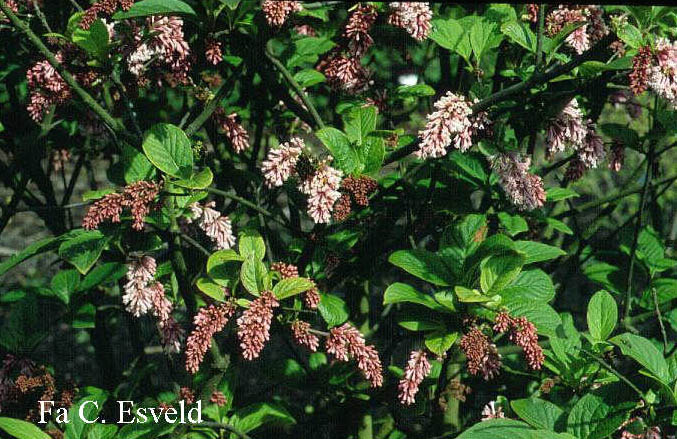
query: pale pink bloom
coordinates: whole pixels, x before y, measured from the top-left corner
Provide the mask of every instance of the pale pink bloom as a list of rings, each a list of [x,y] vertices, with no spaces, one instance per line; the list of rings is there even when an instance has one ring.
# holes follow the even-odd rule
[[[220,391],[214,390],[216,391],[213,391],[210,397],[210,401],[220,407],[224,406],[227,402],[227,399],[224,394]]]
[[[531,161],[530,157],[523,158],[519,153],[514,152],[510,152],[493,157],[492,166],[499,178],[499,182],[510,200],[514,204],[520,209],[525,210],[531,210],[541,207],[545,201],[545,191],[543,187],[543,182],[539,176],[529,173],[529,169]]]
[[[548,127],[546,140],[548,149],[548,154],[553,155],[564,150],[568,145],[575,149],[579,149],[583,142],[587,133],[587,127],[583,120],[583,116],[577,101],[574,97],[562,110],[558,116],[552,121]]]
[[[219,64],[223,59],[221,46],[221,42],[218,41],[212,38],[208,38],[205,44],[205,56],[208,62],[214,65]]]
[[[151,293],[152,313],[158,320],[161,324],[169,319],[173,309],[173,305],[170,300],[166,297],[164,287],[161,282],[153,282],[148,287]]]
[[[467,334],[464,334],[459,343],[459,346],[466,356],[468,372],[473,375],[481,375],[486,382],[498,375],[502,364],[500,355],[495,344],[491,343],[488,337],[477,327],[473,327]]]
[[[28,82],[28,88],[30,93],[29,102],[27,109],[32,119],[37,122],[41,122],[44,116],[52,105],[60,105],[66,103],[72,96],[70,88],[61,77],[56,70],[47,60],[43,60],[36,63],[27,71],[26,75]],[[64,61],[62,52],[58,52],[54,55],[61,64]]]
[[[96,202],[89,208],[87,213],[82,222],[83,227],[88,230],[97,229],[101,223],[107,219],[114,223],[119,223],[123,208],[127,208],[131,211],[133,222],[131,227],[135,230],[140,231],[144,229],[144,219],[150,211],[154,201],[159,193],[160,187],[157,183],[144,181],[140,181],[125,187],[122,193],[114,193],[108,194]]]
[[[371,5],[366,5],[360,4],[352,13],[349,17],[344,30],[343,35],[348,41],[348,49],[351,55],[358,58],[364,55],[369,48],[373,45],[373,39],[369,34],[370,29],[374,23],[377,17],[376,9]]]
[[[482,411],[482,421],[485,421],[493,419],[498,419],[505,418],[505,415],[503,411],[502,407],[498,406],[494,400],[486,404]]]
[[[317,67],[325,76],[329,85],[336,90],[341,90],[349,94],[356,94],[364,92],[370,84],[370,72],[361,64],[360,57],[349,54],[345,55],[333,53]]]
[[[420,143],[419,148],[414,154],[421,159],[442,157],[447,154],[447,148],[453,143],[455,148],[465,151],[471,146],[470,134],[473,124],[470,119],[472,110],[470,101],[464,97],[450,92],[448,92],[434,104],[436,111],[427,116],[428,121],[424,129],[419,132]]]
[[[160,337],[164,350],[167,354],[178,353],[181,351],[181,344],[186,333],[176,320],[170,315],[167,319],[158,323],[158,328],[160,333]]]
[[[321,298],[317,289],[318,288],[311,288],[305,292],[303,299],[305,306],[309,309],[317,309],[321,300]]]
[[[330,158],[320,163],[314,173],[307,179],[300,184],[299,189],[301,192],[308,196],[307,204],[308,202],[307,211],[309,216],[317,223],[326,223],[330,222],[333,209],[335,203],[341,196],[339,189],[343,172],[328,165]]]
[[[216,203],[212,201],[202,206],[197,202],[190,205],[192,217],[187,219],[187,223],[195,222],[202,231],[214,242],[217,249],[229,249],[235,245],[236,239],[233,234],[231,220],[214,209]]]
[[[299,320],[295,320],[291,325],[292,333],[295,342],[303,346],[306,346],[311,352],[316,352],[319,345],[319,338],[315,335],[310,332],[310,324],[307,322]]]
[[[302,10],[302,5],[300,1],[269,0],[264,0],[261,6],[267,21],[269,25],[273,26],[280,27],[284,24],[290,14],[297,12]]]
[[[647,84],[656,94],[669,102],[673,108],[677,107],[677,42],[671,42],[665,38],[659,38],[656,43],[655,56],[656,64],[651,67],[648,71],[649,72]]]
[[[215,118],[217,123],[228,139],[236,153],[238,154],[249,148],[249,135],[242,125],[237,121],[238,117],[237,113],[231,113],[230,115],[226,115],[221,108],[215,114]]]
[[[265,291],[261,296],[251,302],[248,309],[237,319],[238,330],[237,334],[240,341],[243,357],[248,360],[252,360],[258,358],[265,344],[270,339],[270,326],[272,322],[273,314],[273,308],[279,307],[279,303],[272,292]]]
[[[296,165],[305,147],[305,143],[301,138],[293,137],[287,142],[280,144],[277,148],[271,149],[268,153],[267,157],[262,164],[262,170],[266,184],[270,188],[280,186],[294,173]]]
[[[299,35],[304,36],[315,37],[316,33],[315,29],[311,26],[307,24],[302,24],[304,25],[298,25],[294,26],[294,29]]]
[[[508,331],[510,341],[521,347],[524,351],[526,360],[530,368],[534,370],[540,370],[545,358],[542,349],[538,343],[538,337],[536,327],[525,317],[519,317],[515,318],[504,312],[497,314],[493,328],[495,331],[503,333]]]
[[[430,33],[431,29],[432,10],[430,8],[429,4],[420,2],[393,2],[389,4],[391,12],[388,18],[388,23],[406,30],[412,37],[419,41],[425,40]]]
[[[604,143],[602,137],[596,132],[594,124],[589,119],[587,126],[587,134],[582,146],[578,151],[578,155],[582,162],[585,164],[586,168],[595,168],[606,158],[606,151],[604,147]]]
[[[424,379],[431,371],[431,365],[428,360],[426,352],[422,350],[411,351],[409,360],[404,371],[404,375],[397,386],[399,391],[398,396],[400,403],[407,405],[412,405],[415,401],[415,397],[419,390],[419,386]]]
[[[618,142],[612,146],[611,151],[608,167],[612,170],[616,172],[620,171],[624,163],[625,155],[625,149],[622,143]]]
[[[126,276],[128,280],[124,287],[124,293],[122,300],[126,307],[127,311],[131,313],[136,317],[144,315],[153,308],[153,296],[154,292],[149,287],[149,283],[154,281],[154,277],[156,270],[156,264],[155,259],[149,256],[144,256],[140,259],[132,262],[128,265],[128,270]]]
[[[587,30],[587,26],[583,25],[575,30],[566,37],[565,41],[575,50],[577,54],[581,54],[590,48],[590,42],[588,36]]]
[[[382,366],[376,350],[373,345],[366,345],[364,338],[357,329],[349,323],[346,323],[341,326],[330,329],[330,334],[326,341],[326,352],[335,356],[338,361],[347,362],[352,358],[356,359],[358,367],[366,378],[370,383],[372,387],[380,387],[383,383]]]
[[[189,373],[194,374],[198,371],[205,354],[210,346],[213,335],[223,329],[235,311],[235,306],[232,302],[227,302],[219,305],[211,305],[200,309],[194,318],[194,323],[195,327],[189,336],[186,342],[186,369]]]

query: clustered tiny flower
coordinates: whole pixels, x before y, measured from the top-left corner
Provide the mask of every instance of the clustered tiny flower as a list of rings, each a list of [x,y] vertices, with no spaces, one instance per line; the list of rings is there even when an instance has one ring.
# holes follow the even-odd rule
[[[427,116],[427,122],[425,128],[419,132],[420,143],[419,148],[414,154],[420,159],[437,158],[447,155],[448,147],[453,144],[454,148],[464,152],[472,146],[472,137],[479,132],[486,129],[489,122],[484,112],[473,117],[472,102],[463,96],[448,92],[434,104],[435,111]]]
[[[301,138],[293,137],[287,142],[282,143],[276,148],[271,149],[262,164],[262,170],[266,184],[269,188],[282,186],[287,179],[292,176],[295,171],[297,163],[305,147],[305,143]]]
[[[532,370],[540,370],[545,358],[542,349],[538,344],[538,337],[536,327],[525,317],[519,317],[515,318],[504,312],[497,313],[493,330],[503,333],[508,331],[510,341],[521,347],[524,351],[527,363]]]
[[[270,0],[264,0],[261,7],[267,21],[270,26],[281,27],[292,13],[302,11],[302,5],[300,1]]]
[[[204,205],[197,203],[190,204],[190,208],[192,217],[185,220],[189,224],[194,222],[214,243],[217,249],[229,249],[235,245],[236,239],[233,234],[231,221],[228,217],[223,215],[214,208],[216,203],[212,201]]]
[[[620,171],[624,163],[625,157],[625,149],[623,144],[619,141],[614,141],[610,153],[610,157],[608,167],[612,170],[616,172]]]
[[[282,279],[294,278],[299,277],[298,269],[295,265],[282,262],[275,262],[270,266],[271,271],[275,271],[279,273]]]
[[[313,174],[301,183],[299,187],[300,192],[308,196],[307,203],[307,213],[313,219],[315,223],[326,223],[330,222],[333,209],[336,202],[341,196],[339,189],[343,172],[328,165],[332,158],[330,157],[319,163]]]
[[[249,138],[249,134],[239,122],[237,113],[233,113],[226,115],[223,109],[218,109],[214,114],[217,125],[224,133],[230,142],[236,153],[239,154],[250,147]]]
[[[501,419],[506,417],[504,413],[502,407],[497,404],[496,401],[491,401],[485,405],[482,411],[482,421],[487,421],[493,419]]]
[[[206,353],[210,346],[212,338],[216,333],[221,331],[235,312],[235,304],[229,301],[219,305],[212,305],[201,308],[195,316],[193,322],[195,327],[187,339],[185,352],[186,356],[186,361],[185,365],[186,369],[189,373],[194,374],[198,371]]]
[[[300,345],[305,346],[312,352],[316,352],[319,346],[319,338],[308,330],[311,328],[310,323],[303,321],[299,320],[295,320],[291,325],[292,334],[295,342]]]
[[[501,358],[496,347],[482,331],[478,327],[474,327],[460,339],[459,346],[466,356],[468,372],[473,375],[481,375],[486,382],[498,375],[502,365]]]
[[[156,182],[140,181],[125,187],[122,193],[114,193],[108,194],[93,204],[89,209],[82,222],[83,227],[88,230],[97,229],[103,221],[109,220],[113,223],[119,223],[121,220],[120,216],[124,207],[130,209],[133,221],[131,226],[135,230],[140,231],[144,229],[144,219],[151,210],[153,203],[159,192],[160,186]]]
[[[267,291],[262,293],[259,297],[251,302],[248,309],[237,319],[238,330],[237,332],[242,350],[243,357],[248,360],[252,360],[258,358],[265,344],[270,339],[270,326],[272,322],[274,308],[279,307],[279,303],[272,292]]]
[[[150,310],[154,309],[154,296],[156,292],[149,287],[155,283],[154,277],[156,272],[157,265],[154,258],[146,255],[128,264],[126,276],[127,282],[124,287],[123,302],[126,306],[127,311],[137,317],[147,314]]]
[[[222,44],[217,40],[213,38],[208,38],[205,43],[205,57],[210,64],[216,65],[220,63],[223,59],[222,48]]]
[[[532,210],[543,206],[546,196],[542,179],[538,176],[529,172],[531,161],[530,157],[523,158],[519,153],[513,152],[496,155],[492,161],[492,167],[498,176],[500,185],[502,186],[506,194],[512,203],[521,210]]]
[[[410,405],[415,402],[415,397],[419,390],[419,386],[426,376],[428,376],[431,370],[431,365],[427,358],[427,353],[423,350],[415,350],[411,352],[403,377],[400,380],[398,386],[398,397],[401,404]]]
[[[112,15],[120,8],[125,11],[129,11],[135,0],[100,0],[95,3],[85,11],[80,22],[80,26],[84,29],[89,29],[92,23],[97,20],[101,14],[108,16]]]
[[[348,322],[341,326],[332,328],[326,342],[326,352],[333,355],[338,361],[347,362],[352,358],[356,359],[358,368],[370,383],[372,387],[381,387],[383,383],[382,366],[379,358],[378,353],[373,345],[366,345],[364,338],[360,332]]]
[[[582,113],[577,100],[573,98],[566,104],[562,110],[550,123],[547,130],[546,142],[548,155],[553,156],[555,153],[564,151],[566,147],[570,146],[577,151],[581,147],[587,134],[587,126],[584,122]]]
[[[420,2],[393,2],[388,5],[391,11],[388,19],[388,23],[406,30],[413,38],[419,41],[424,41],[429,35],[431,31],[431,27],[432,11],[429,4]]]
[[[580,27],[578,27],[566,37],[565,41],[577,54],[581,54],[590,48],[592,44],[596,43],[610,32],[602,17],[603,12],[600,8],[593,6],[582,7],[571,5],[560,5],[557,9],[553,10],[546,18],[546,32],[549,37],[553,37],[563,30],[567,25],[583,23]]]
[[[653,92],[670,103],[673,108],[677,108],[677,41],[671,42],[664,38],[659,38],[656,43],[655,56],[655,64],[650,68],[647,83]]]
[[[633,57],[632,64],[632,70],[629,75],[629,84],[630,88],[635,95],[638,95],[644,92],[648,88],[649,76],[651,69],[652,57],[653,59],[651,48],[650,46],[644,46],[639,48],[637,54]]]
[[[226,405],[227,401],[227,399],[224,394],[220,391],[214,390],[216,391],[213,391],[210,397],[210,401],[220,407]]]
[[[28,81],[29,97],[29,102],[27,109],[31,118],[36,122],[41,122],[45,115],[52,105],[62,105],[69,101],[72,97],[72,92],[70,88],[52,65],[47,60],[43,60],[36,63],[27,71],[26,76]],[[60,63],[63,63],[64,58],[62,53],[58,52],[54,55]]]

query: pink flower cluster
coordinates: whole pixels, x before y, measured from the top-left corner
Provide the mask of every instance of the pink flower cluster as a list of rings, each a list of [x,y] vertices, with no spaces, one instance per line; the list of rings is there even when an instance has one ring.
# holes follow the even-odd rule
[[[515,152],[508,152],[510,153],[501,154],[493,158],[492,166],[499,178],[499,182],[503,188],[510,201],[520,209],[525,210],[532,210],[543,206],[546,196],[542,180],[539,176],[529,173],[529,169],[531,161],[530,157],[522,158],[521,155]]]
[[[60,105],[65,103],[71,99],[72,95],[71,89],[65,82],[56,70],[47,60],[36,62],[27,72],[28,87],[30,93],[29,102],[27,109],[32,119],[37,122],[41,122],[45,114],[52,105]],[[57,52],[56,57],[61,64],[63,61],[63,55]]]
[[[157,82],[160,86],[162,77],[172,86],[188,82],[188,74],[190,67],[190,49],[183,33],[183,19],[173,16],[152,16],[147,18],[146,25],[149,38],[145,38],[139,33],[134,37],[138,44],[136,48],[128,55],[127,60],[129,71],[137,77],[139,82],[143,84],[148,83],[148,69],[150,65],[166,70],[166,74],[158,76]]]
[[[506,417],[501,406],[497,405],[496,401],[491,401],[485,405],[481,413],[482,417],[481,421],[487,421],[493,419],[501,419]]]
[[[388,19],[388,23],[406,30],[412,37],[419,41],[426,40],[431,31],[431,27],[432,11],[429,4],[420,2],[393,2],[388,5],[391,11]]]
[[[588,120],[587,125],[587,132],[583,143],[581,147],[578,151],[578,156],[587,169],[595,168],[606,158],[606,151],[602,137],[597,133],[594,125],[591,120]]]
[[[205,45],[205,57],[210,64],[216,65],[220,63],[223,59],[222,48],[221,42],[211,37],[206,40]]]
[[[415,402],[415,397],[419,390],[419,386],[424,379],[431,372],[431,365],[427,358],[427,353],[422,350],[416,350],[411,352],[407,365],[404,371],[404,375],[400,380],[398,386],[398,397],[401,404],[410,405]]]
[[[548,127],[546,139],[548,154],[552,156],[558,152],[564,151],[567,146],[571,146],[576,150],[580,149],[587,135],[587,126],[584,122],[582,113],[577,100],[574,98],[567,103],[555,119],[551,121]]]
[[[510,341],[521,347],[524,351],[527,363],[532,370],[540,370],[545,358],[542,349],[538,344],[538,337],[536,327],[525,317],[512,318],[508,313],[501,312],[496,315],[493,329],[501,333],[508,332]]]
[[[269,25],[277,27],[281,27],[292,13],[297,12],[302,10],[302,5],[300,1],[272,0],[264,0],[261,6],[266,19]]]
[[[356,359],[358,368],[370,383],[372,387],[381,387],[383,383],[382,366],[379,358],[378,353],[373,345],[366,345],[364,338],[360,332],[348,322],[341,326],[332,328],[326,343],[326,352],[335,356],[338,361],[347,362],[352,358]]]
[[[602,39],[609,31],[602,17],[603,12],[600,8],[593,6],[581,7],[570,5],[561,5],[549,14],[546,19],[546,29],[548,36],[553,37],[560,32],[568,25],[579,23],[584,23],[568,35],[565,40],[568,45],[576,51],[576,53],[581,54],[590,48],[592,44]]]
[[[127,208],[131,211],[133,222],[131,227],[135,230],[140,231],[144,229],[144,219],[150,211],[153,203],[159,192],[160,187],[156,182],[140,181],[125,187],[122,193],[114,193],[108,194],[93,204],[89,209],[82,222],[83,227],[88,230],[97,229],[101,223],[107,219],[114,223],[119,223],[123,208]]]
[[[252,360],[258,358],[265,344],[270,339],[270,328],[273,316],[273,309],[279,306],[279,302],[275,297],[272,292],[267,291],[262,293],[259,297],[251,302],[248,309],[237,319],[238,329],[238,336],[243,353],[243,357],[248,360]]]
[[[108,16],[112,15],[120,8],[125,11],[129,10],[133,4],[135,0],[100,0],[88,8],[85,12],[80,22],[80,26],[84,29],[88,29],[94,21],[96,21],[100,14],[104,14]]]
[[[317,223],[326,223],[330,222],[333,209],[336,202],[341,196],[339,190],[341,183],[342,172],[328,165],[330,158],[324,161],[320,162],[315,171],[310,177],[302,182],[298,189],[308,197],[307,214]]]
[[[305,346],[312,352],[316,352],[319,346],[319,338],[308,330],[311,328],[310,323],[303,321],[299,320],[295,320],[291,325],[292,334],[295,342],[300,345]]]
[[[158,313],[162,312],[165,304],[160,302],[163,300],[155,297],[158,292],[164,297],[164,289],[150,288],[156,284],[154,278],[157,266],[154,258],[150,256],[143,256],[143,257],[128,264],[127,276],[127,282],[124,287],[124,294],[122,298],[128,312],[132,313],[136,318],[146,314],[151,310],[155,309],[155,303],[160,304],[160,309]]]
[[[459,346],[466,356],[468,372],[473,375],[481,375],[486,382],[497,376],[502,365],[501,358],[496,347],[482,331],[478,327],[474,327],[460,339]]]
[[[235,312],[235,303],[227,302],[219,305],[211,305],[207,307],[201,308],[195,316],[193,322],[195,327],[189,336],[186,342],[186,361],[185,365],[186,369],[189,373],[194,374],[198,371],[206,353],[210,346],[213,335],[222,330]]]
[[[229,249],[235,245],[236,240],[232,230],[232,225],[230,219],[214,209],[216,203],[212,201],[202,206],[197,202],[190,205],[190,209],[193,216],[185,221],[190,224],[194,222],[205,234],[208,237],[214,242],[217,249]]]
[[[650,68],[648,79],[648,85],[656,94],[670,103],[673,108],[677,108],[677,41],[671,42],[664,38],[659,38],[656,43],[655,56],[655,64]]]
[[[294,174],[297,163],[305,147],[305,143],[301,138],[293,137],[287,142],[282,143],[276,148],[271,149],[262,164],[262,170],[266,184],[269,188],[282,186],[286,180]]]
[[[223,109],[219,108],[214,114],[216,124],[224,133],[230,142],[236,153],[239,154],[250,147],[249,140],[249,135],[242,125],[238,121],[238,117],[237,113],[233,113],[226,115]]]
[[[463,96],[448,92],[434,104],[435,111],[427,116],[427,123],[424,129],[419,132],[420,143],[419,148],[415,153],[421,159],[442,157],[448,153],[447,149],[452,143],[455,148],[465,152],[472,144],[472,137],[482,130],[486,129],[489,123],[486,113],[480,113],[473,117],[472,102]]]
[[[361,93],[369,87],[369,72],[361,63],[361,59],[374,42],[369,32],[375,21],[377,16],[376,10],[373,6],[360,4],[351,14],[343,31],[343,41],[320,61],[316,68],[324,74],[328,83],[335,89],[342,90],[351,94]]]

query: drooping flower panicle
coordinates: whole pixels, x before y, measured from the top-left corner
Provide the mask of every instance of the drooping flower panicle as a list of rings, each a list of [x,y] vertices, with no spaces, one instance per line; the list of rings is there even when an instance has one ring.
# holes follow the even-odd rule
[[[346,323],[341,326],[332,328],[326,342],[326,349],[327,353],[334,355],[338,361],[347,362],[352,358],[356,359],[358,368],[370,383],[372,387],[381,387],[383,383],[382,366],[379,358],[378,353],[373,345],[366,345],[364,338],[357,329],[349,323]]]
[[[228,217],[223,215],[214,208],[216,203],[212,201],[204,205],[197,203],[191,204],[190,209],[193,217],[186,220],[189,224],[194,222],[214,243],[217,249],[229,249],[235,245],[236,239],[233,234],[231,221]]]
[[[270,339],[270,326],[272,322],[274,308],[278,307],[279,303],[272,292],[267,291],[262,293],[259,297],[251,302],[248,309],[237,319],[238,330],[237,334],[239,339],[243,357],[248,360],[252,360],[258,358],[265,344]]]
[[[195,316],[193,322],[195,327],[187,339],[185,352],[186,356],[186,369],[189,373],[194,374],[198,371],[206,353],[210,346],[212,338],[215,334],[223,329],[235,311],[235,305],[231,302],[226,302],[219,305],[212,305],[201,308]]]
[[[415,397],[419,390],[419,386],[424,379],[431,372],[431,365],[427,358],[427,353],[422,350],[415,350],[410,353],[409,360],[405,369],[403,377],[400,380],[398,386],[398,397],[401,404],[410,405],[415,402]]]
[[[388,19],[388,23],[406,30],[413,38],[419,41],[424,41],[429,35],[432,28],[431,23],[432,15],[432,11],[428,3],[420,2],[393,2],[388,5],[391,11]]]
[[[498,176],[500,185],[502,186],[506,194],[512,203],[521,210],[532,210],[543,206],[546,196],[542,180],[539,176],[529,173],[529,169],[531,161],[530,157],[522,158],[519,153],[511,152],[495,156],[492,161],[492,167]]]
[[[308,196],[307,214],[317,223],[327,223],[331,220],[331,216],[335,203],[341,196],[339,189],[341,183],[342,171],[335,169],[329,165],[330,158],[319,163],[314,173],[307,179],[300,184],[299,189],[302,193]]]
[[[266,184],[269,188],[282,186],[286,180],[294,174],[297,163],[305,147],[304,141],[297,137],[293,137],[287,142],[282,143],[276,148],[270,150],[266,159],[262,164],[262,170]]]
[[[300,1],[272,0],[263,0],[261,7],[267,21],[270,26],[281,27],[292,13],[297,12],[302,10],[302,5]]]
[[[88,230],[97,229],[103,221],[108,220],[114,223],[119,223],[121,220],[120,216],[122,212],[123,208],[129,208],[133,218],[132,228],[138,231],[144,230],[144,219],[148,214],[153,206],[153,202],[159,193],[160,187],[157,183],[144,181],[140,181],[125,187],[122,193],[112,193],[105,196],[93,204],[89,209],[82,223],[83,227]]]
[[[502,365],[501,358],[496,347],[482,331],[477,327],[473,327],[470,331],[463,336],[460,341],[459,346],[466,356],[468,372],[473,375],[480,375],[487,381],[497,376]]]
[[[521,347],[525,353],[525,357],[530,368],[534,370],[540,370],[545,358],[542,349],[538,344],[538,337],[536,327],[525,317],[519,317],[515,318],[504,312],[497,314],[495,319],[494,330],[501,333],[508,332],[510,341]]]
[[[305,346],[312,352],[316,352],[319,346],[319,338],[315,335],[310,332],[310,323],[299,320],[295,320],[291,325],[292,333],[295,342],[300,345]]]

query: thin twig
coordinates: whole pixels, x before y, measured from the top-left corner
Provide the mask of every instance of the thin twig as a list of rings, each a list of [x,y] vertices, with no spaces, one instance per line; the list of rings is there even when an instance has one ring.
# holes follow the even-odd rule
[[[47,32],[52,33],[52,29],[48,23],[44,14],[41,10],[40,8],[37,0],[32,0],[32,4],[36,13],[36,14],[41,21]]]
[[[655,310],[656,316],[658,319],[660,329],[663,340],[664,348],[664,354],[668,352],[669,346],[668,342],[667,333],[662,319],[662,315],[660,310],[656,288],[652,286],[651,288],[652,294]]]
[[[537,48],[537,59],[536,63],[538,68],[541,66],[543,58],[544,23],[545,19],[545,8],[546,4],[542,3],[539,5],[538,20]]]
[[[80,12],[83,12],[83,8],[78,4],[76,0],[70,0],[71,4]]]
[[[626,384],[634,391],[639,395],[640,399],[646,403],[643,392],[633,383],[629,379],[619,372],[605,361],[594,354],[590,352],[585,349],[581,348],[581,352],[582,352],[594,360],[598,363],[603,367],[613,374]]]
[[[14,27],[25,34],[31,42],[47,60],[57,71],[63,79],[75,92],[92,110],[114,133],[119,134],[124,131],[123,127],[85,90],[79,85],[75,79],[56,58],[54,54],[49,50],[35,33],[8,7],[5,0],[0,0],[0,9],[12,23]]]
[[[318,128],[324,128],[325,124],[320,117],[316,109],[300,85],[296,81],[291,74],[286,68],[272,53],[270,46],[270,41],[269,41],[265,50],[265,54],[266,56],[280,72],[298,96],[303,102],[306,108],[313,118]]]

